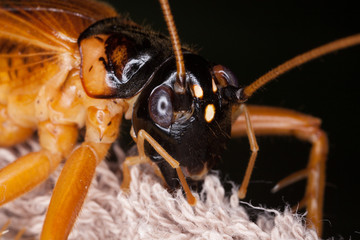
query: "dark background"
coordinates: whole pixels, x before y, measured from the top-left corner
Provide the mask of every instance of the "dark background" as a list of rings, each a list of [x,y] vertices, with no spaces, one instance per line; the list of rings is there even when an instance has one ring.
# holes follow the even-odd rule
[[[339,38],[360,32],[360,11],[356,6],[344,1],[333,4],[321,0],[311,4],[300,1],[206,1],[174,0],[170,2],[173,10],[181,41],[192,45],[201,50],[200,54],[209,60],[225,65],[231,69],[245,86],[272,68],[293,57],[310,49]],[[287,73],[259,91],[250,99],[249,104],[256,104],[285,107],[318,117],[323,120],[323,128],[329,135],[330,149],[327,167],[327,174],[324,217],[324,237],[332,236],[336,239],[360,239],[359,183],[358,156],[360,130],[358,123],[360,109],[359,105],[360,57],[360,47],[354,47],[321,58]],[[270,190],[280,179],[306,166],[310,145],[289,137],[260,137],[258,141],[260,150],[246,200],[253,204],[282,209],[286,203],[294,205],[303,197],[305,182],[298,183],[272,195]],[[156,0],[134,0],[130,1],[112,1],[120,13],[128,13],[135,22],[150,25],[155,29],[167,34],[159,5]],[[231,142],[220,166],[222,178],[225,182],[231,180],[240,185],[249,156],[249,147],[246,139],[238,139]]]

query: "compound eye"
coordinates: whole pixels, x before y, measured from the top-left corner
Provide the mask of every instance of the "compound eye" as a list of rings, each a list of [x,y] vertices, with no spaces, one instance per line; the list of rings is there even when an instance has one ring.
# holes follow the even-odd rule
[[[213,72],[217,83],[223,87],[230,86],[237,88],[239,87],[239,83],[238,80],[232,72],[227,68],[221,65],[215,65],[213,68]]]
[[[161,126],[165,128],[167,128],[171,125],[173,118],[173,92],[169,87],[165,86],[160,86],[155,89],[154,89],[149,98],[149,104],[148,106],[151,119],[156,123]]]

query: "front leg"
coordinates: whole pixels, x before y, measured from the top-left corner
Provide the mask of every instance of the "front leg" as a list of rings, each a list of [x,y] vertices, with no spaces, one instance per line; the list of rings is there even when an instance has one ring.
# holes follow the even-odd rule
[[[122,115],[120,111],[114,114],[107,109],[103,109],[94,107],[89,107],[87,111],[86,132],[85,140],[70,156],[66,162],[55,187],[46,217],[41,235],[41,239],[66,239],[70,233],[74,223],[80,211],[95,173],[95,168],[105,157],[111,144],[115,141],[117,137]]]
[[[188,203],[192,206],[196,204],[196,198],[192,194],[180,166],[180,163],[176,160],[152,137],[145,130],[141,129],[136,135],[133,128],[132,128],[130,133],[132,137],[137,144],[138,152],[138,156],[132,157],[127,158],[124,163],[123,166],[124,180],[123,178],[122,188],[126,190],[129,186],[131,180],[128,166],[140,163],[151,162],[147,156],[146,157],[144,146],[145,140],[155,149],[157,153],[161,155],[166,162],[173,168],[176,170],[178,177],[185,192],[187,199]],[[164,179],[160,171],[156,168],[156,172]]]

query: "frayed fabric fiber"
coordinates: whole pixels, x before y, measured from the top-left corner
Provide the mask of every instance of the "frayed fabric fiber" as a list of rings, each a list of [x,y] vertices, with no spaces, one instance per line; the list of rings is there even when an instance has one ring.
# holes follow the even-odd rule
[[[315,240],[319,239],[313,229],[306,228],[303,216],[293,214],[289,211],[281,212],[271,209],[262,209],[262,214],[258,216],[256,222],[251,221],[245,209],[239,200],[235,188],[231,195],[227,197],[218,176],[209,174],[206,178],[201,193],[194,193],[198,203],[193,207],[188,204],[180,189],[174,193],[169,193],[163,186],[161,181],[154,173],[151,167],[144,165],[132,166],[131,173],[132,179],[129,192],[125,193],[120,188],[121,174],[111,171],[107,163],[103,162],[97,167],[96,174],[81,212],[68,239],[84,239],[88,240],[97,239],[161,239],[182,240],[223,239],[298,240]],[[7,228],[0,233],[1,239],[13,239],[17,232],[26,229],[21,239],[38,239],[50,200],[52,190],[63,166],[59,167],[48,180],[30,192],[19,198],[2,206],[0,210],[0,229],[8,223]],[[36,141],[32,140],[12,148],[0,148],[0,168],[4,167],[19,157],[31,151],[36,151],[40,148]],[[119,147],[115,147],[114,151],[117,157],[122,159],[126,157]],[[0,187],[0,201],[1,199],[1,185]]]

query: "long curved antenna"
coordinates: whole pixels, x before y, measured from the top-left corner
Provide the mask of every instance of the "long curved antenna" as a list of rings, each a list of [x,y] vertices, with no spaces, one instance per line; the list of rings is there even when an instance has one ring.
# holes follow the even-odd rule
[[[176,61],[177,69],[177,80],[175,86],[175,91],[181,93],[185,92],[186,85],[185,76],[185,68],[181,46],[179,38],[173,17],[168,0],[159,0],[168,29],[170,36],[175,57]]]
[[[360,44],[360,34],[356,34],[351,36],[340,39],[321,46],[299,55],[287,61],[275,68],[270,71],[256,80],[244,89],[244,98],[247,99],[256,91],[264,85],[274,79],[288,71],[296,67],[301,65],[314,59],[332,52]]]

